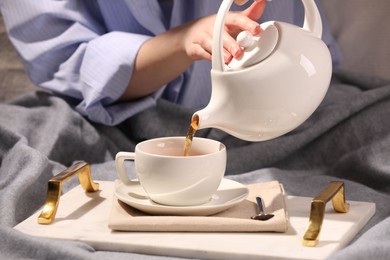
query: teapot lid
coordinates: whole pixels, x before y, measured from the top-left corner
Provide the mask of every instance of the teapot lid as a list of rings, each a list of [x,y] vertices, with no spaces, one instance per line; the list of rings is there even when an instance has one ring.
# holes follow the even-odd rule
[[[227,65],[230,70],[237,70],[247,68],[260,62],[267,58],[274,50],[277,44],[279,36],[279,33],[277,28],[273,22],[268,22],[261,25],[262,29],[261,33],[254,36],[248,31],[243,31],[239,33],[236,39],[239,44],[244,50],[243,54],[238,58],[233,58]]]

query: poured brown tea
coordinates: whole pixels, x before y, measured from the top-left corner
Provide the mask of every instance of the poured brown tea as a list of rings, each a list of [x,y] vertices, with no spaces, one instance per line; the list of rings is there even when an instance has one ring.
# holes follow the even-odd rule
[[[185,142],[184,149],[184,156],[189,156],[192,144],[192,141],[195,134],[198,129],[199,125],[199,118],[196,114],[193,118],[191,123],[188,129]]]

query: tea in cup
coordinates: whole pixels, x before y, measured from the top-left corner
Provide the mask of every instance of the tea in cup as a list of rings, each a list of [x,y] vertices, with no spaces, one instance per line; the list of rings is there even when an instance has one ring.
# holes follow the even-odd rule
[[[188,155],[184,157],[183,150],[186,138],[184,137],[164,137],[144,141],[136,145],[135,152],[119,152],[116,156],[116,165],[120,179],[124,185],[132,185],[133,181],[128,178],[124,165],[124,160],[134,160],[136,173],[140,184],[148,195],[150,199],[157,203],[166,205],[177,206],[190,206],[203,204],[210,200],[212,196],[217,190],[225,173],[226,167],[226,149],[224,145],[217,141],[209,139],[197,137],[193,138],[191,149]]]

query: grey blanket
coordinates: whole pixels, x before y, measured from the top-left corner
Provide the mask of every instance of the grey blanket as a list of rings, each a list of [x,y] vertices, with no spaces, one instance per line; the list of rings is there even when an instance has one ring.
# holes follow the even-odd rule
[[[283,183],[287,194],[312,197],[331,180],[341,180],[345,182],[347,199],[375,202],[377,206],[376,214],[352,242],[344,249],[332,255],[331,259],[387,259],[390,249],[390,150],[390,82],[337,71],[333,78],[328,94],[318,110],[302,125],[292,132],[271,141],[256,143],[244,142],[215,129],[202,130],[196,135],[221,140],[228,147],[228,161],[227,174],[229,178],[245,183],[273,180],[278,180]],[[159,259],[163,257],[113,252],[96,251],[91,247],[81,242],[61,241],[27,236],[14,229],[14,226],[28,217],[42,206],[45,198],[48,180],[77,161],[88,161],[92,166],[93,178],[97,180],[116,180],[114,157],[119,150],[132,151],[136,143],[142,140],[160,136],[185,135],[193,111],[162,101],[156,106],[130,119],[118,127],[107,127],[91,123],[72,110],[71,106],[61,98],[42,92],[34,92],[0,106],[0,259],[129,259],[134,258]],[[78,184],[76,179],[63,186],[64,192]]]

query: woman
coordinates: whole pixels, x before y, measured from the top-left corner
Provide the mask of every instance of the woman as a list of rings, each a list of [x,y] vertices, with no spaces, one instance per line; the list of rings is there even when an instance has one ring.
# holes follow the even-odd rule
[[[207,105],[211,91],[210,68],[212,33],[215,16],[221,2],[216,0],[160,0],[134,1],[128,0],[106,1],[102,0],[88,1],[70,0],[66,1],[34,0],[0,0],[2,12],[10,38],[19,53],[28,75],[35,84],[61,95],[74,98],[76,110],[93,121],[108,125],[115,125],[155,104],[157,99],[162,98],[184,106],[198,109]],[[241,7],[234,5],[226,21],[226,31],[224,43],[224,54],[225,62],[241,55],[242,51],[234,39],[240,31],[247,30],[254,34],[260,33],[259,22],[274,19],[297,23],[303,18],[301,1],[273,0],[267,7],[264,0],[248,3]],[[330,46],[334,44],[325,29],[326,41]],[[239,4],[244,4],[245,0],[235,0]]]

